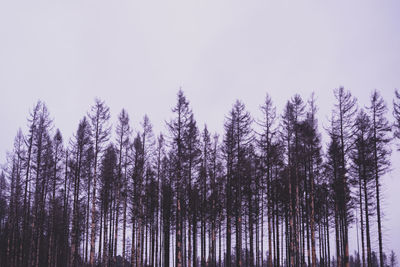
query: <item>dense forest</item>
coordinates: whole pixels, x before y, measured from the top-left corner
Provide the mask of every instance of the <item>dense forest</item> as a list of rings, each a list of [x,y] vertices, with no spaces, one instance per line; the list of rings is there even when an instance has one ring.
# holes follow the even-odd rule
[[[333,90],[335,101],[328,127],[319,130],[315,95],[305,101],[298,95],[293,96],[278,115],[271,97],[267,95],[257,116],[252,116],[241,101],[236,101],[225,117],[224,132],[218,134],[198,125],[188,100],[182,91],[178,91],[176,104],[172,108],[172,119],[165,123],[165,132],[155,135],[149,118],[145,115],[139,128],[133,129],[126,111],[122,109],[112,129],[109,108],[104,101],[97,99],[80,121],[73,137],[67,141],[53,123],[50,113],[44,102],[36,102],[27,117],[27,131],[18,130],[13,146],[0,173],[0,266],[178,266],[228,266],[346,266],[397,266],[396,254],[385,244],[383,233],[382,190],[383,177],[391,168],[391,152],[396,149],[396,139],[400,138],[400,92],[396,91],[388,106],[377,90],[371,93],[370,102],[359,104],[349,91],[343,88]],[[356,237],[349,234],[349,228],[357,229],[358,247],[349,247],[349,240]],[[328,139],[324,148],[321,138],[322,132]]]

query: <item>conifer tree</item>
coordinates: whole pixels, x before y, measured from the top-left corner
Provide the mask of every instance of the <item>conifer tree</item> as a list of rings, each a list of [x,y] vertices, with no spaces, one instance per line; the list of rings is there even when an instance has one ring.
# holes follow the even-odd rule
[[[88,116],[91,125],[92,133],[92,140],[94,151],[93,178],[92,202],[91,219],[91,236],[90,261],[90,265],[94,267],[95,254],[96,232],[96,223],[97,221],[96,206],[97,176],[99,162],[98,159],[102,154],[105,144],[109,139],[111,128],[107,125],[110,118],[110,114],[109,109],[106,105],[105,102],[95,98],[95,104],[91,108],[91,110]]]
[[[381,184],[380,179],[388,170],[390,163],[389,159],[391,151],[388,146],[391,139],[390,140],[389,134],[391,130],[389,123],[386,117],[387,109],[386,105],[383,99],[380,95],[377,90],[374,90],[371,96],[371,102],[368,108],[371,119],[373,136],[372,137],[374,169],[376,196],[377,219],[378,225],[378,237],[379,251],[380,267],[384,267],[383,256],[383,250],[381,210],[381,193],[380,188]]]

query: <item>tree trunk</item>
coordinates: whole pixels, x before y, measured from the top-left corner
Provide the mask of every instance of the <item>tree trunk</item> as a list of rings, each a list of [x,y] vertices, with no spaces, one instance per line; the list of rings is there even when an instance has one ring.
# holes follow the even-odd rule
[[[135,258],[136,254],[135,256],[135,242],[136,244],[135,239],[135,221],[136,220],[132,219],[132,231],[131,248],[131,265],[132,267],[135,266],[135,260],[136,262]]]
[[[104,235],[103,244],[103,266],[108,266],[108,248],[109,248],[107,243],[108,235],[108,215],[106,211],[104,211],[103,218],[103,225],[104,229],[103,231]]]
[[[267,203],[268,229],[268,267],[272,267],[272,242],[271,237],[272,239],[271,222],[271,197],[272,191],[270,175],[270,168],[268,165],[267,170]]]
[[[372,262],[371,248],[370,237],[369,217],[368,199],[367,186],[366,178],[365,175],[363,180],[364,182],[364,198],[365,210],[366,228],[367,254],[367,260],[368,266],[371,266]],[[365,174],[365,167],[364,169],[364,176]]]
[[[310,190],[311,200],[311,209],[310,220],[311,238],[312,258],[312,267],[316,267],[316,257],[315,238],[315,224],[314,220],[315,216],[314,203],[314,178],[312,174],[311,175],[310,180],[311,186]]]
[[[96,142],[96,148],[94,162],[94,169],[93,184],[92,201],[91,222],[91,238],[90,245],[91,243],[90,252],[90,263],[91,267],[94,267],[95,262],[94,261],[96,234],[96,193],[97,173],[97,153],[98,155],[97,146],[97,139]],[[100,252],[99,254],[99,260],[100,258]],[[101,241],[98,243],[101,244]],[[103,238],[106,239],[106,237]]]
[[[365,267],[365,254],[364,245],[365,247],[364,240],[364,225],[363,216],[362,197],[363,193],[362,186],[362,179],[361,174],[359,177],[359,202],[360,214],[361,226],[360,224],[361,232],[361,241],[362,259],[362,267]],[[358,173],[360,174],[360,172]]]

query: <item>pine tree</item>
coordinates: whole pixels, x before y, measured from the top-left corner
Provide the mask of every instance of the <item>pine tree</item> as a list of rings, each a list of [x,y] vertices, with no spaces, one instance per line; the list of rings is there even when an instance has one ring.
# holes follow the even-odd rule
[[[360,200],[359,201],[361,218],[362,224],[361,223],[362,243],[362,254],[364,254],[363,211],[365,212],[365,230],[367,254],[367,262],[370,267],[372,259],[372,254],[370,232],[371,227],[370,224],[370,215],[371,217],[370,207],[372,203],[371,194],[371,181],[373,181],[374,175],[374,166],[373,131],[370,119],[363,109],[358,114],[356,121],[355,147],[352,155],[352,159],[354,163],[354,176],[358,177],[359,193]],[[357,180],[353,183],[357,184]]]
[[[234,212],[226,214],[228,217],[233,216],[235,217],[236,243],[236,266],[242,266],[243,263],[242,258],[242,227],[243,213],[242,209],[243,199],[243,187],[245,183],[244,172],[243,172],[246,159],[246,153],[249,146],[253,139],[253,133],[251,128],[252,120],[249,113],[245,110],[245,106],[241,101],[236,101],[227,119],[225,126],[225,140],[228,175],[228,183],[227,206],[231,205],[231,197],[234,201],[232,205],[234,208]],[[229,227],[227,223],[227,229],[231,227],[229,221]]]
[[[184,135],[188,127],[191,111],[189,108],[189,104],[181,90],[178,93],[177,102],[176,106],[172,110],[176,116],[176,117],[167,124],[171,137],[171,144],[172,148],[171,163],[173,165],[175,181],[174,182],[174,189],[176,196],[176,212],[175,216],[176,222],[175,221],[176,241],[176,266],[181,267],[183,264],[183,217],[182,210],[184,203],[185,182],[184,173],[184,164],[187,159],[185,152],[186,148],[185,145]]]
[[[143,145],[141,137],[139,133],[138,133],[133,142],[134,154],[134,158],[133,160],[134,164],[132,172],[132,178],[133,190],[131,195],[132,197],[132,246],[132,252],[131,259],[132,265],[140,266],[141,260],[141,234],[143,213],[142,200],[143,178],[145,169],[144,168],[144,160]]]
[[[273,148],[272,144],[272,140],[276,134],[276,130],[274,129],[274,125],[276,118],[276,109],[273,105],[271,97],[267,94],[264,104],[260,107],[263,114],[263,118],[261,123],[262,129],[261,137],[259,142],[262,153],[263,163],[263,167],[266,174],[265,178],[266,182],[262,187],[266,189],[267,195],[266,194],[267,199],[266,204],[267,202],[268,234],[268,251],[271,252],[272,250],[272,189],[271,184],[272,162],[272,152]],[[271,267],[272,265],[272,253],[268,253],[268,266]],[[262,195],[264,195],[264,191],[263,189]]]
[[[19,262],[18,254],[23,252],[21,251],[22,241],[19,237],[21,228],[20,223],[22,221],[21,214],[22,179],[23,164],[25,152],[24,147],[24,137],[21,130],[18,130],[17,134],[14,140],[14,145],[13,152],[9,159],[10,163],[9,169],[11,170],[10,177],[10,193],[8,205],[6,199],[6,183],[4,171],[1,172],[1,182],[0,213],[0,225],[6,225],[5,224],[6,215],[8,211],[8,223],[9,227],[8,231],[6,259],[2,260],[11,266],[17,266]]]
[[[83,186],[82,184],[85,178],[84,171],[84,166],[87,159],[87,151],[91,149],[90,136],[90,126],[85,116],[80,122],[75,137],[74,135],[74,140],[71,145],[72,149],[71,153],[73,158],[72,160],[73,176],[73,205],[72,220],[71,241],[71,245],[70,266],[78,266],[80,260],[79,257],[79,250],[81,238],[81,232],[80,223],[82,203],[81,191]]]
[[[43,230],[43,218],[44,214],[46,186],[48,178],[47,171],[49,167],[46,160],[50,157],[49,153],[52,153],[49,150],[51,146],[51,142],[49,136],[49,132],[52,122],[47,108],[45,104],[40,104],[35,134],[33,137],[33,148],[35,155],[33,159],[34,163],[33,169],[35,173],[35,177],[34,180],[35,184],[33,208],[33,216],[31,226],[33,231],[31,237],[31,265],[38,267],[40,258],[40,252]]]
[[[109,109],[104,102],[98,99],[95,99],[95,104],[91,107],[91,111],[88,115],[89,120],[91,125],[92,133],[92,141],[94,148],[93,180],[92,200],[91,223],[91,236],[90,261],[90,265],[94,267],[96,235],[96,224],[97,220],[96,211],[96,198],[97,182],[98,160],[102,153],[104,148],[104,144],[109,140],[110,128],[108,125],[108,122],[110,118],[110,114]]]
[[[388,120],[386,118],[387,107],[383,99],[375,89],[371,96],[371,103],[368,109],[370,113],[373,134],[372,138],[374,161],[374,173],[375,179],[376,201],[378,228],[378,237],[380,261],[380,266],[384,267],[383,258],[382,226],[381,217],[380,177],[386,173],[390,165],[389,157],[391,152],[388,146],[391,139],[388,135],[391,130]]]
[[[61,132],[53,129],[53,124],[45,103],[36,103],[28,119],[28,130],[25,134],[19,129],[15,138],[13,148],[0,172],[0,266],[78,266],[99,264],[103,266],[131,265],[136,266],[240,266],[360,266],[361,262],[369,266],[396,264],[394,252],[387,260],[383,252],[380,211],[382,177],[390,167],[390,129],[386,113],[386,105],[378,92],[373,92],[370,105],[356,114],[356,101],[347,90],[335,89],[336,102],[328,132],[329,140],[326,153],[322,153],[321,138],[318,128],[317,111],[314,95],[306,105],[298,94],[289,100],[279,120],[269,95],[261,106],[262,118],[256,127],[242,102],[236,101],[225,120],[223,140],[220,144],[217,134],[212,135],[207,127],[200,133],[188,102],[182,91],[178,92],[176,107],[172,109],[174,117],[167,124],[168,135],[165,140],[162,132],[155,141],[149,117],[144,116],[140,130],[132,140],[128,113],[123,109],[118,118],[114,144],[110,143],[109,110],[102,101],[97,99],[87,118],[83,118],[69,143],[64,146]],[[358,221],[354,219],[354,210],[361,219],[361,253],[348,254],[348,230],[355,222],[358,230]],[[393,126],[395,138],[400,136],[400,93],[396,92],[393,114],[396,121]],[[336,239],[335,255],[331,264],[331,231]],[[375,214],[378,220],[378,239],[373,238]],[[372,248],[380,248],[379,260]]]
[[[51,214],[50,229],[47,231],[50,231],[49,237],[48,256],[48,266],[55,266],[55,258],[57,257],[56,242],[56,228],[57,220],[56,222],[57,204],[57,196],[59,185],[61,181],[61,163],[63,155],[63,139],[61,133],[58,128],[53,138],[52,146],[53,144],[54,165],[52,169],[53,174],[50,178],[51,194]]]
[[[201,175],[196,183],[196,176],[198,172],[198,166],[200,162],[200,156],[201,152],[199,136],[199,131],[192,113],[189,118],[188,126],[184,134],[185,146],[185,154],[187,158],[184,169],[185,177],[186,196],[187,202],[186,204],[187,210],[186,214],[188,227],[188,251],[187,255],[188,261],[187,265],[195,267],[197,263],[197,236],[198,200],[199,187],[206,192],[207,188],[203,185],[206,181],[204,175]],[[201,206],[201,215],[202,213],[201,221],[202,227],[201,233],[203,233],[203,226],[205,222],[204,214],[205,212],[204,200],[202,197]],[[205,133],[207,137],[209,133]],[[202,245],[203,243],[203,239],[201,239]],[[201,254],[203,256],[203,249]],[[204,178],[204,180],[200,179]]]
[[[315,102],[314,93],[309,102],[309,110],[307,113],[306,119],[302,126],[302,132],[304,143],[304,147],[308,160],[305,168],[308,169],[308,182],[306,177],[305,186],[306,195],[308,194],[310,199],[306,203],[307,207],[306,212],[310,209],[310,214],[307,213],[307,222],[309,221],[310,224],[308,229],[310,229],[311,235],[311,260],[312,266],[316,266],[316,262],[317,260],[316,256],[315,239],[315,223],[314,225],[315,217],[315,181],[319,178],[320,174],[320,168],[322,160],[321,157],[321,139],[320,135],[318,131],[318,122],[316,118],[316,114],[317,110]],[[309,193],[306,191],[309,187]],[[309,240],[308,236],[306,240]]]
[[[349,265],[348,229],[348,226],[350,222],[349,216],[350,210],[350,192],[347,174],[348,161],[348,154],[351,148],[354,129],[354,117],[357,110],[356,103],[356,99],[352,97],[350,91],[346,91],[342,86],[334,91],[337,103],[335,104],[334,115],[334,125],[338,130],[336,134],[339,142],[340,148],[339,152],[340,156],[340,166],[338,175],[340,180],[341,199],[339,208],[341,213],[339,214],[342,232],[342,248],[343,262],[346,267],[350,266]]]
[[[117,136],[116,141],[118,157],[118,181],[120,182],[117,187],[117,192],[121,192],[121,196],[123,204],[123,219],[122,242],[122,254],[123,264],[125,267],[126,251],[126,233],[127,217],[128,195],[128,182],[127,175],[128,161],[129,139],[131,134],[131,130],[129,124],[129,116],[123,108],[118,117],[118,124],[116,130],[116,134]],[[118,225],[116,228],[116,237],[118,234]],[[115,221],[118,222],[118,215]]]
[[[112,223],[111,222],[111,213],[113,198],[114,189],[116,184],[117,168],[117,157],[115,149],[113,145],[109,145],[106,149],[102,159],[101,165],[100,182],[100,199],[102,204],[103,212],[102,211],[103,217],[104,236],[103,245],[103,255],[102,266],[110,266],[110,260],[109,256],[110,252],[110,244],[112,237],[111,233],[109,239],[108,234],[108,230],[111,229],[111,224],[109,227],[108,222]]]

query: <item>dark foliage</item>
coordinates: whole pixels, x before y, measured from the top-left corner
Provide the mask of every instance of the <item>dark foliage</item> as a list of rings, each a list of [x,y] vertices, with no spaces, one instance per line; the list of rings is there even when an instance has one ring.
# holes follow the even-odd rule
[[[115,139],[111,138],[110,112],[104,101],[97,99],[86,117],[81,120],[75,134],[69,143],[65,143],[60,131],[54,129],[45,103],[37,102],[29,116],[27,133],[18,130],[12,150],[0,174],[0,266],[212,266],[396,266],[397,258],[393,251],[387,258],[383,248],[380,188],[383,176],[390,169],[390,126],[386,115],[387,107],[378,92],[374,90],[368,109],[358,111],[356,99],[344,87],[334,90],[336,100],[328,133],[329,141],[323,154],[314,95],[306,102],[298,94],[288,101],[281,116],[277,116],[272,100],[268,94],[261,108],[262,113],[259,120],[254,119],[241,101],[236,101],[225,119],[224,132],[220,135],[210,133],[206,125],[199,130],[189,102],[181,90],[177,95],[177,102],[172,110],[173,116],[166,126],[168,134],[154,136],[149,118],[144,116],[140,129],[133,135],[127,111],[121,110],[115,130]],[[355,225],[360,239],[360,248],[351,256],[349,252],[349,227]],[[396,91],[394,103],[394,137],[400,137],[400,94]],[[378,229],[378,239],[371,233]]]

